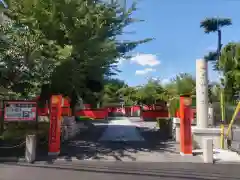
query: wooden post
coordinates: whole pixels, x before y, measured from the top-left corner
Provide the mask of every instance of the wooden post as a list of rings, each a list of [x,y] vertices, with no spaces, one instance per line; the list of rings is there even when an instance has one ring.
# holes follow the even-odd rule
[[[48,154],[51,155],[58,155],[60,152],[60,148],[61,138],[60,140],[61,132],[61,120],[62,108],[61,110],[62,102],[62,96],[60,95],[54,95],[51,97],[50,108],[50,121],[49,138],[49,147]]]
[[[191,97],[187,96],[181,96],[180,99],[180,154],[183,155],[192,155],[192,142],[191,125]]]

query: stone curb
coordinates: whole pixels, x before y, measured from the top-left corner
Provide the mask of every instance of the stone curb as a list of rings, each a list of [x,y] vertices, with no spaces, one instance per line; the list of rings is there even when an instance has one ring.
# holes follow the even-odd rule
[[[26,162],[25,159],[26,158],[9,157],[0,157],[0,162]]]

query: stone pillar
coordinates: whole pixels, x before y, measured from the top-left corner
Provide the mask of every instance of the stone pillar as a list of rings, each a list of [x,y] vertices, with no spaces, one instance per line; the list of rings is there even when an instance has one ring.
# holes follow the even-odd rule
[[[25,154],[25,158],[26,162],[31,163],[33,163],[35,161],[36,157],[36,135],[27,135],[26,138],[26,145]]]
[[[207,128],[208,126],[208,79],[207,70],[208,70],[207,66],[207,62],[203,59],[200,59],[196,60],[196,97],[197,121],[197,126],[200,128]]]
[[[203,159],[204,163],[213,163],[213,140],[210,138],[206,138],[204,139],[203,140]]]

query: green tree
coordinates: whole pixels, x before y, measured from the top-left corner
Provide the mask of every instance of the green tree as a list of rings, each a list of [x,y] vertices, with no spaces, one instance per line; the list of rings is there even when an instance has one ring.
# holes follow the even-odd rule
[[[221,30],[223,27],[232,25],[232,23],[231,19],[227,18],[207,18],[200,22],[200,27],[204,29],[205,33],[210,34],[208,33],[213,33],[217,32],[218,39],[217,44],[217,50],[214,52],[209,52],[209,54],[205,56],[205,59],[209,61],[215,61],[219,59],[220,52],[222,47],[222,30]]]
[[[141,104],[150,105],[155,104],[158,102],[156,101],[167,100],[167,94],[163,86],[162,86],[160,81],[156,80],[150,79],[146,84],[137,88],[137,92],[136,95],[139,103]]]
[[[118,104],[119,104],[121,95],[123,98],[126,94],[123,93],[123,88],[127,88],[127,83],[126,85],[124,81],[117,79],[110,78],[106,80],[105,79],[104,91],[103,89],[102,96],[102,103],[105,105],[113,103]]]
[[[171,115],[175,115],[175,113],[178,107],[179,101],[179,96],[184,95],[195,95],[196,88],[196,84],[195,79],[191,74],[185,73],[180,73],[167,84],[164,87],[166,90],[168,98],[169,104],[169,110]]]
[[[191,95],[195,95],[195,90],[196,84],[195,79],[191,74],[185,73],[180,73],[180,74],[176,76],[176,77],[172,79],[170,83],[166,84],[165,87],[168,93],[170,98],[179,97],[180,95],[184,95],[188,94]]]
[[[0,26],[1,31],[2,33],[0,45],[0,74],[1,72],[0,81],[1,85],[5,88],[16,93],[25,98],[29,98],[29,96],[36,96],[38,92],[39,87],[46,81],[48,81],[55,64],[55,61],[57,53],[57,49],[48,41],[44,41],[44,35],[39,32],[35,32],[31,31],[28,27],[18,23],[14,21],[12,21]],[[53,54],[47,54],[46,49],[52,49]],[[41,55],[45,52],[45,56]]]
[[[230,102],[233,101],[235,95],[239,93],[240,91],[240,43],[229,43],[223,48],[218,66],[218,69],[222,72],[223,76],[222,83],[223,84],[225,88],[224,88],[226,99],[226,100]]]
[[[57,64],[56,68],[52,68],[52,76],[50,76],[50,85],[44,85],[44,90],[49,93],[61,93],[72,97],[72,103],[81,96],[86,99],[92,94],[99,92],[103,89],[104,80],[106,76],[110,76],[118,72],[116,64],[118,58],[128,58],[128,52],[132,50],[140,44],[147,42],[152,39],[146,39],[138,41],[119,41],[117,37],[124,33],[123,29],[127,26],[137,21],[130,16],[136,9],[135,2],[127,11],[115,3],[111,4],[101,3],[100,1],[88,0],[81,0],[77,1],[73,0],[66,1],[62,0],[58,0],[54,1],[50,0],[28,0],[12,1],[8,0],[9,8],[5,13],[9,18],[27,27],[33,32],[41,32],[46,40],[53,43],[58,50],[58,57],[56,57]],[[55,49],[52,53],[52,48],[48,48],[49,54],[55,54]],[[50,97],[47,95],[41,94],[45,97]]]

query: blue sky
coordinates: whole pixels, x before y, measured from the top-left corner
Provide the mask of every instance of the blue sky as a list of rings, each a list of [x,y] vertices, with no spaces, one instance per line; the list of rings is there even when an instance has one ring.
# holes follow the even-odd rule
[[[125,34],[120,38],[127,40],[137,40],[149,37],[156,39],[146,44],[141,45],[135,49],[132,53],[134,57],[130,60],[124,60],[119,63],[119,68],[122,72],[117,76],[121,79],[125,80],[129,85],[133,86],[146,83],[148,77],[157,77],[161,79],[165,82],[170,78],[181,72],[186,72],[195,75],[195,60],[201,58],[209,51],[215,49],[217,42],[217,34],[204,34],[203,29],[200,29],[200,21],[208,17],[222,17],[231,18],[233,22],[232,26],[223,29],[223,45],[231,41],[239,41],[240,25],[240,13],[239,9],[240,5],[240,0],[141,0],[138,4],[138,10],[132,16],[136,18],[145,20],[145,22],[137,23],[131,25],[124,30],[127,31],[137,31],[133,34]],[[217,73],[213,72],[210,64],[209,69],[209,79],[213,81],[218,79]]]

